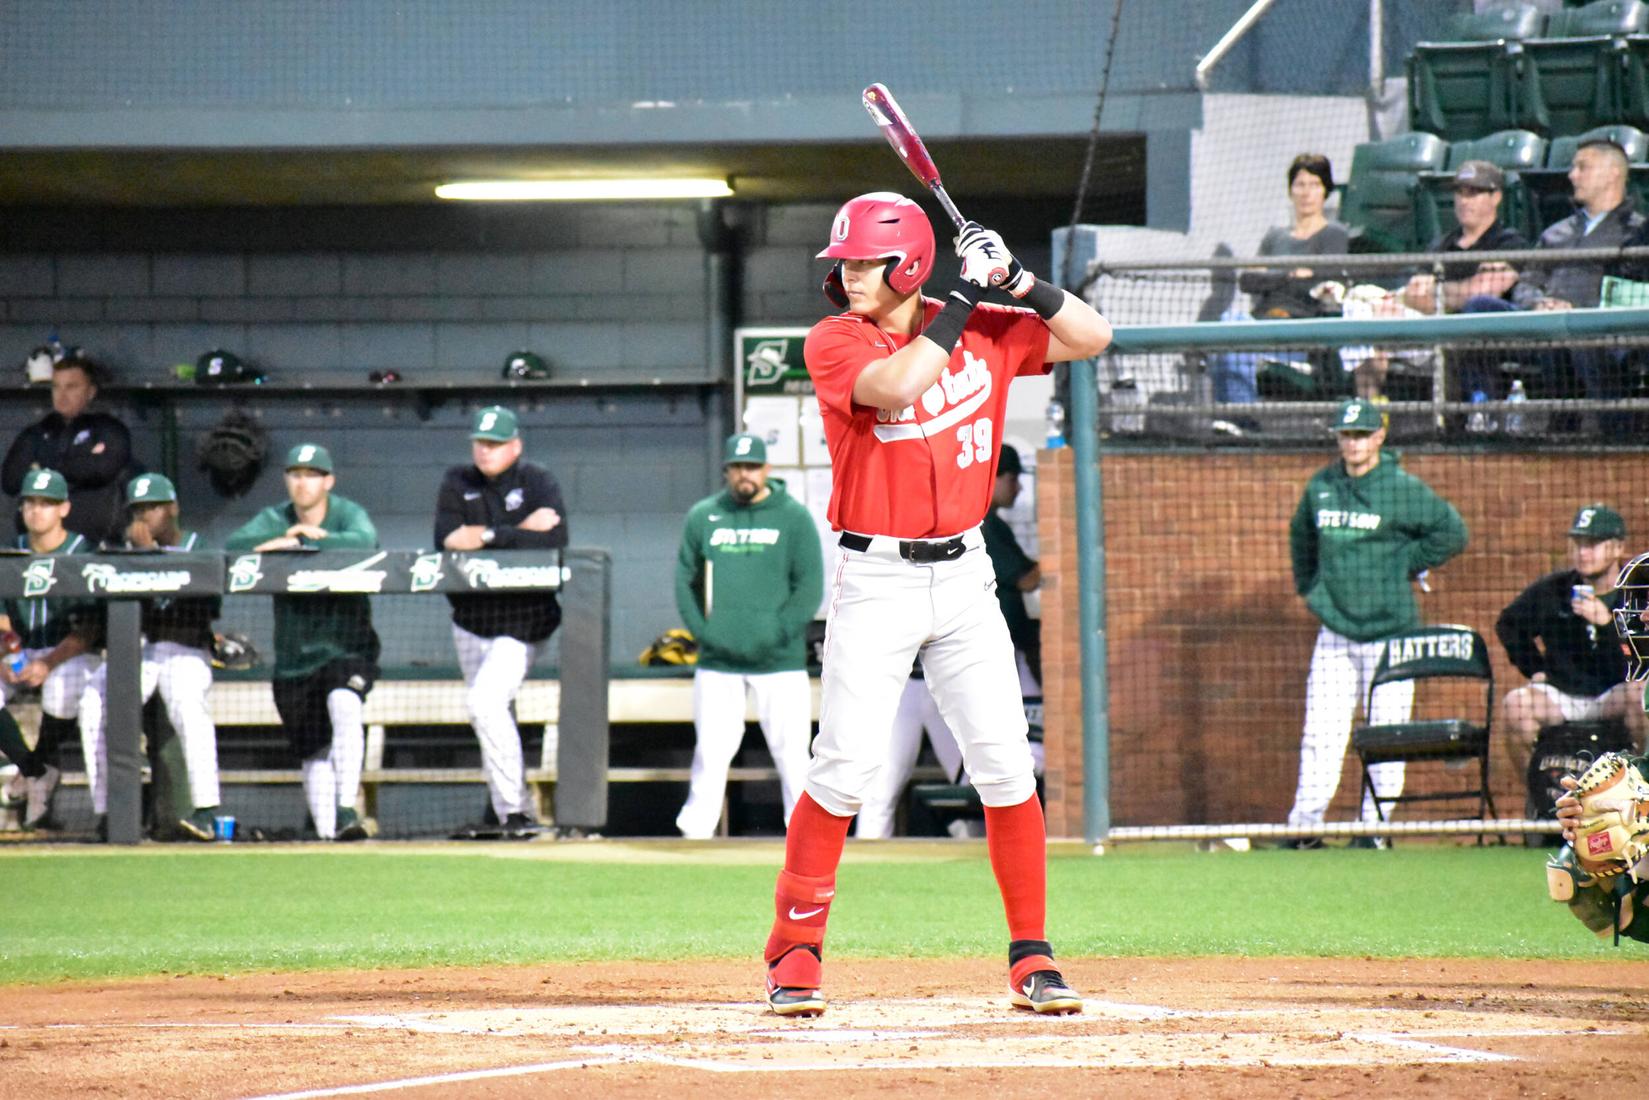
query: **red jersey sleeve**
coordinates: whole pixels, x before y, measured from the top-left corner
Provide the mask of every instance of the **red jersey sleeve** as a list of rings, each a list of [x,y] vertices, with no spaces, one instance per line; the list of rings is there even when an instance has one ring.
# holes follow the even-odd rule
[[[841,315],[823,319],[812,327],[804,344],[804,358],[821,407],[850,417],[854,411],[853,390],[858,376],[869,362],[889,356],[893,351],[877,327],[852,315]]]

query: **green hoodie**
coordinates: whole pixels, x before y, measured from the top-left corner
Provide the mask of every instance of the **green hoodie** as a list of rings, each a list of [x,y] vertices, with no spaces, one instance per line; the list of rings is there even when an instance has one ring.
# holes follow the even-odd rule
[[[1419,479],[1401,469],[1396,457],[1388,453],[1365,475],[1352,479],[1338,460],[1309,479],[1290,525],[1290,545],[1296,590],[1327,628],[1356,641],[1373,641],[1420,625],[1411,579],[1422,571],[1440,566],[1465,548],[1468,531],[1458,512]]]
[[[369,596],[353,594],[313,594],[273,596],[275,651],[274,679],[290,679],[306,676],[341,657],[361,657],[377,662],[381,646],[371,624]],[[364,507],[333,492],[328,497],[326,514],[320,526],[329,536],[318,543],[300,536],[301,544],[330,550],[377,549],[377,533]],[[283,534],[298,521],[295,507],[290,503],[266,507],[227,539],[226,550],[241,553]]]
[[[700,643],[698,666],[712,670],[754,674],[806,668],[806,626],[813,620],[823,593],[822,559],[817,529],[806,508],[788,494],[781,478],[768,479],[769,494],[757,504],[739,504],[727,489],[701,500],[688,513],[679,551],[675,582],[676,602],[685,624]]]

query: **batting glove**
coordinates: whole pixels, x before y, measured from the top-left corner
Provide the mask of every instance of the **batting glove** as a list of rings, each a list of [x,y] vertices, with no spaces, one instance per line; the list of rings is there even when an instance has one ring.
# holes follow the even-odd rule
[[[963,280],[983,288],[1001,286],[1009,279],[1011,267],[1018,266],[999,234],[970,221],[965,222],[955,243],[957,256],[962,260],[961,276]]]

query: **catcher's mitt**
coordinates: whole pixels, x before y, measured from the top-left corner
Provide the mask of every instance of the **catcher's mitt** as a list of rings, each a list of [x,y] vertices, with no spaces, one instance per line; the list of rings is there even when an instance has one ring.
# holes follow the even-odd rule
[[[1580,867],[1592,876],[1603,880],[1630,871],[1649,853],[1649,782],[1626,757],[1618,753],[1607,753],[1600,757],[1580,776],[1573,795],[1581,804],[1581,819],[1575,830],[1575,854]]]
[[[260,656],[249,637],[244,634],[236,632],[214,633],[212,652],[212,663],[215,668],[235,670],[247,670],[257,667],[261,662]]]

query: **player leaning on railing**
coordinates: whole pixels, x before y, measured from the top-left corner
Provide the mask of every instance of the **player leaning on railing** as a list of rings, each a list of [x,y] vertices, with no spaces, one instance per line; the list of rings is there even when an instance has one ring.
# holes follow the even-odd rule
[[[1599,936],[1628,937],[1649,943],[1649,917],[1642,914],[1649,901],[1649,755],[1627,756],[1611,752],[1601,757],[1579,778],[1563,777],[1563,785],[1570,791],[1556,803],[1566,845],[1547,864],[1548,889],[1553,900],[1565,902],[1578,919]],[[1642,681],[1649,676],[1649,553],[1634,558],[1622,570],[1616,585],[1622,599],[1615,612],[1617,630],[1630,660],[1629,678]],[[1649,682],[1641,704],[1649,710]]]

